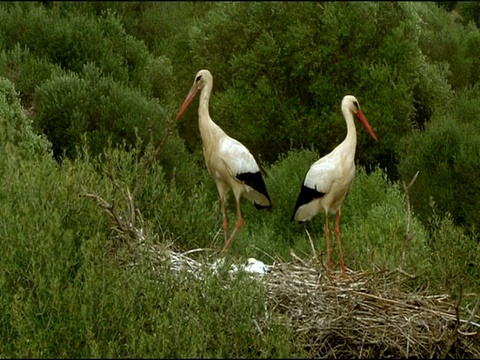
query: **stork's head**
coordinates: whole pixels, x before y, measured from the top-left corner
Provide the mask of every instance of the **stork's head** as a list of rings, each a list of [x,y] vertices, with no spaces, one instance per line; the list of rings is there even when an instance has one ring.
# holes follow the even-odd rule
[[[197,86],[199,90],[200,89],[203,88],[203,87],[207,82],[210,83],[214,80],[213,79],[212,75],[209,70],[205,69],[201,70],[196,74],[193,86]]]
[[[211,87],[213,82],[213,78],[209,70],[203,69],[196,74],[194,82],[181,107],[176,117],[176,121],[181,117],[192,101],[195,97],[199,90],[201,90],[208,83]]]
[[[377,137],[375,133],[367,120],[360,107],[358,100],[352,95],[346,95],[342,101],[342,111],[346,110],[354,114],[357,118],[362,124],[373,139],[377,141]]]

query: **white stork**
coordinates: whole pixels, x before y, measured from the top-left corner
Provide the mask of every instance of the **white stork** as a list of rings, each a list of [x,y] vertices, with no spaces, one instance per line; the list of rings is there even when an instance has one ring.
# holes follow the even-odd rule
[[[213,78],[209,70],[201,70],[196,74],[194,82],[177,115],[176,120],[181,117],[197,93],[201,90],[198,112],[199,127],[203,145],[203,152],[207,169],[215,181],[220,198],[221,210],[223,217],[223,224],[225,243],[222,252],[227,250],[243,224],[240,203],[241,195],[253,202],[257,209],[266,208],[271,211],[272,204],[263,178],[258,165],[253,156],[243,144],[227,135],[211,118],[209,114],[209,100],[213,84]],[[237,222],[235,228],[229,237],[227,237],[228,224],[226,212],[226,196],[230,187],[235,197],[237,213]]]
[[[331,260],[329,214],[335,214],[335,233],[339,251],[342,275],[346,273],[340,239],[340,224],[341,206],[354,181],[355,170],[356,132],[353,114],[361,122],[373,139],[377,140],[376,135],[360,108],[358,101],[353,95],[346,95],[342,101],[341,108],[347,124],[347,135],[344,141],[331,152],[313,163],[306,175],[299,193],[291,220],[302,222],[309,220],[323,211],[326,217],[325,232],[327,245],[328,273],[331,274]]]

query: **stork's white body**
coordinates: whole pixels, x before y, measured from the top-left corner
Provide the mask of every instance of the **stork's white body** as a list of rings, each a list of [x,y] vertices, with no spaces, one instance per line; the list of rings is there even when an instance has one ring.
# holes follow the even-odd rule
[[[237,174],[253,173],[251,174],[259,173],[260,169],[253,156],[243,144],[227,135],[209,116],[208,107],[204,110],[199,108],[199,125],[203,146],[203,150],[206,166],[209,173],[215,181],[220,195],[225,197],[230,187],[235,195],[239,199],[242,195],[253,202],[266,207],[270,206],[270,200],[263,194],[253,189],[253,188],[237,178]],[[200,108],[202,105],[202,97],[201,95]]]
[[[347,138],[329,154],[312,164],[304,179],[304,186],[325,194],[323,196],[315,199],[306,204],[299,207],[295,213],[295,220],[300,221],[305,221],[309,220],[321,212],[328,213],[335,213],[341,206],[347,194],[350,190],[355,176],[355,164],[354,160],[355,150],[349,151],[348,147],[355,146],[354,142]]]
[[[228,248],[243,224],[240,206],[240,200],[242,196],[253,202],[257,208],[271,208],[271,201],[258,165],[250,151],[241,143],[227,135],[211,118],[209,114],[209,100],[213,84],[212,74],[207,70],[202,70],[197,73],[194,83],[177,116],[177,120],[179,119],[199,90],[201,90],[198,112],[199,127],[203,145],[203,151],[207,169],[215,181],[220,198],[225,240],[224,251]],[[234,192],[237,208],[237,224],[231,235],[227,240],[227,231],[228,225],[225,206],[227,193],[230,188]]]
[[[343,142],[337,146],[334,150],[314,163],[307,172],[298,197],[292,219],[301,222],[309,220],[321,212],[325,213],[326,219],[325,231],[327,242],[328,263],[330,271],[330,238],[329,213],[336,213],[335,228],[337,241],[339,248],[342,271],[345,275],[345,270],[341,248],[339,224],[342,203],[350,190],[354,179],[355,173],[356,130],[354,122],[354,113],[376,141],[376,136],[363,114],[355,97],[348,95],[342,100],[342,110],[347,126],[347,135]]]

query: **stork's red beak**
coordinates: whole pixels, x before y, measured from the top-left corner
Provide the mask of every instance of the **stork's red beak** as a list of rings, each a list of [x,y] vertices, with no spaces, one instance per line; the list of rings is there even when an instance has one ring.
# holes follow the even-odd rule
[[[198,91],[198,88],[195,83],[190,90],[183,103],[176,117],[176,121],[177,119],[178,121],[188,107],[193,99],[194,99]]]
[[[357,118],[358,118],[363,125],[367,131],[375,141],[377,141],[377,137],[375,133],[367,120],[365,116],[361,110],[358,110],[356,113]]]

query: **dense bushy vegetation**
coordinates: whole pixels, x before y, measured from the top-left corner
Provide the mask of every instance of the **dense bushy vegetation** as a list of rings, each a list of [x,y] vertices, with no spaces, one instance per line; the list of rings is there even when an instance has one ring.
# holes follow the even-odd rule
[[[268,174],[265,180],[274,204],[273,213],[261,213],[243,201],[245,224],[231,248],[230,258],[240,260],[255,257],[271,263],[270,255],[289,259],[291,249],[307,257],[312,253],[307,230],[319,252],[324,252],[323,218],[299,225],[289,221],[298,190],[309,165],[343,140],[346,130],[339,103],[347,92],[356,96],[380,140],[375,144],[359,126],[357,152],[357,177],[342,210],[342,233],[346,264],[351,269],[394,268],[400,265],[408,218],[403,187],[419,171],[419,176],[408,192],[413,211],[405,270],[417,276],[411,285],[456,294],[459,288],[479,292],[480,262],[478,227],[480,220],[480,188],[476,178],[480,164],[480,127],[477,113],[480,106],[480,7],[477,3],[343,2],[159,2],[28,2],[0,3],[0,220],[0,243],[3,250],[0,275],[0,307],[1,327],[0,355],[34,357],[289,357],[306,355],[289,327],[274,314],[262,338],[251,319],[263,314],[262,289],[243,278],[232,282],[225,276],[207,278],[205,282],[172,274],[166,265],[160,282],[151,282],[147,264],[132,268],[119,265],[131,261],[127,250],[118,244],[107,215],[83,194],[96,193],[121,208],[126,206],[120,189],[136,189],[135,199],[153,243],[168,242],[176,249],[222,247],[221,220],[216,189],[203,164],[195,105],[175,124],[175,116],[198,70],[208,68],[215,76],[210,115],[227,133],[241,141],[260,159]],[[229,202],[229,216],[233,225],[234,202]]]

